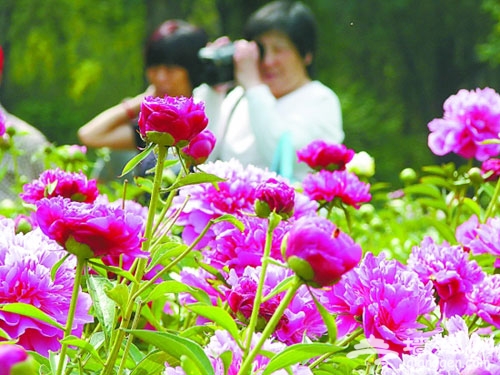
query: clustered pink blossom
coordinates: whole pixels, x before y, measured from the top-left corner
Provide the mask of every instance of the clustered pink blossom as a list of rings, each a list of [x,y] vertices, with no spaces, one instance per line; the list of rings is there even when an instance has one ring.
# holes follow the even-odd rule
[[[339,281],[342,276],[360,262],[362,255],[362,249],[346,234],[342,232],[329,220],[318,216],[301,218],[293,223],[283,245],[285,259],[291,269],[302,279],[313,286],[320,287],[331,285]]]
[[[322,295],[320,300],[329,311],[337,316],[338,333],[340,338],[362,327],[366,337],[372,336],[377,339],[384,340],[391,350],[402,353],[406,345],[407,340],[424,335],[423,331],[424,325],[418,321],[420,317],[433,311],[435,307],[431,282],[423,283],[415,272],[409,270],[402,264],[394,260],[387,260],[384,255],[375,256],[371,253],[367,253],[360,265],[345,274],[341,281],[334,285]]]
[[[182,238],[187,244],[191,244],[203,230],[209,221],[226,214],[231,214],[240,217],[254,212],[256,186],[272,178],[283,181],[276,173],[261,169],[251,165],[244,167],[238,160],[233,160],[226,162],[218,161],[204,165],[203,170],[224,179],[215,186],[211,183],[192,185],[184,187],[174,199],[171,212],[181,208],[186,200],[188,200],[176,223],[182,228]],[[294,218],[309,215],[316,215],[317,203],[312,201],[303,194],[296,194],[294,205]],[[214,231],[218,224],[210,229],[199,244],[199,248],[206,246],[208,242],[215,240]]]
[[[337,199],[348,205],[359,208],[361,204],[371,201],[370,184],[360,181],[355,173],[344,171],[332,171],[322,170],[314,174],[310,173],[304,178],[303,183],[304,193],[310,198],[319,202],[331,202]]]
[[[139,127],[142,138],[149,142],[166,146],[172,146],[185,147],[193,138],[207,127],[208,123],[208,119],[206,116],[204,103],[200,102],[195,102],[193,98],[164,96],[164,98],[148,96],[142,101],[139,119]]]
[[[243,361],[243,351],[227,331],[217,330],[214,334],[205,348],[205,352],[210,360],[216,374],[238,375]],[[286,345],[279,342],[267,339],[262,348],[262,351],[276,354],[286,349]],[[269,357],[265,355],[257,355],[252,367],[254,373],[261,373],[269,362]],[[306,366],[298,364],[291,366],[292,373],[296,375],[313,375],[312,371]],[[171,367],[167,365],[164,375],[186,375],[186,372],[180,367]],[[252,347],[256,345],[261,336],[259,332],[253,336]],[[285,375],[289,373],[284,369],[273,372],[274,375]],[[225,361],[222,356],[228,352],[232,354],[231,361]]]
[[[500,152],[500,144],[484,144],[485,140],[498,139],[500,131],[500,95],[490,88],[478,89],[469,91],[464,89],[459,90],[456,94],[449,97],[444,103],[444,117],[432,120],[428,125],[430,132],[428,139],[428,144],[431,151],[437,155],[441,156],[452,152],[467,159],[474,158],[480,161],[484,161],[491,157],[496,157]]]
[[[81,172],[67,172],[58,168],[53,170],[47,170],[42,173],[39,178],[23,186],[23,192],[19,195],[25,202],[34,204],[43,198],[50,198],[58,196],[68,198],[74,201],[90,203],[94,201],[98,197],[99,193],[96,180],[92,179],[90,180]]]
[[[53,267],[67,254],[56,242],[49,239],[37,228],[26,234],[15,234],[15,226],[13,221],[9,219],[0,219],[0,226],[0,296],[0,304],[23,303],[31,305],[41,310],[62,326],[66,325],[75,276],[75,258],[69,258],[58,267],[54,278],[51,274]],[[48,356],[48,352],[60,349],[60,340],[63,336],[63,331],[55,326],[28,316],[21,315],[13,312],[0,311],[0,329],[26,349],[35,351],[41,355]],[[80,335],[84,324],[94,321],[89,312],[91,302],[90,297],[87,293],[80,292],[77,302],[73,330],[74,335]]]
[[[99,258],[105,256],[118,256],[122,254],[137,257],[146,257],[141,249],[144,222],[143,217],[110,205],[75,202],[63,197],[49,198],[44,198],[38,202],[36,214],[39,226],[47,236],[61,245],[68,251],[80,257],[87,258]]]
[[[206,161],[213,150],[216,142],[216,138],[212,131],[208,129],[204,129],[203,131],[196,135],[194,137],[189,143],[189,144],[182,149],[181,154],[186,163],[188,167],[200,165]]]
[[[316,171],[325,170],[343,170],[346,168],[346,164],[351,161],[354,156],[355,152],[344,145],[332,143],[322,140],[313,141],[303,148],[297,151],[298,161],[306,163],[311,168]]]
[[[400,356],[388,354],[384,359],[381,375],[433,375],[437,374],[456,375],[491,375],[500,373],[500,346],[496,345],[493,336],[483,337],[475,332],[470,334],[463,318],[456,316],[446,321],[446,328],[449,333],[445,335],[439,334],[435,335],[424,343],[424,347],[415,353]]]
[[[500,295],[498,292],[500,289],[500,274],[495,274],[493,275],[486,275],[482,282],[477,285],[472,292],[470,297],[476,308],[476,314],[484,321],[500,329]]]

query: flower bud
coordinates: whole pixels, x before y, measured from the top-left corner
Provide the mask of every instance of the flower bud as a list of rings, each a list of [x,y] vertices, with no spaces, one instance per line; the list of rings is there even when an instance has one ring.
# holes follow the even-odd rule
[[[347,234],[342,233],[329,219],[319,217],[302,217],[293,224],[283,243],[283,252],[284,258],[291,269],[305,282],[314,287],[324,287],[338,282],[343,274],[350,270],[360,262],[362,255],[362,249]]]
[[[285,220],[292,216],[294,208],[295,194],[294,188],[284,182],[278,181],[272,178],[258,185],[255,191],[255,211],[258,217],[264,218],[268,218],[271,212],[274,212],[280,216]]]
[[[187,146],[182,149],[181,154],[185,160],[188,167],[193,166],[199,165],[205,162],[208,158],[210,154],[213,150],[216,142],[216,137],[210,130],[206,129],[200,133],[195,136]]]
[[[353,150],[349,149],[343,144],[339,144],[329,143],[322,140],[315,140],[302,149],[297,151],[298,162],[304,162],[311,168],[316,171],[323,170],[344,170],[347,163],[351,161],[355,153]]]

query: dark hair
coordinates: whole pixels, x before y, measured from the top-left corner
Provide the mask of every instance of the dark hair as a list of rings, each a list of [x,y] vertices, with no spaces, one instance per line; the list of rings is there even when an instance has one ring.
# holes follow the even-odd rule
[[[147,42],[145,48],[145,64],[146,68],[159,65],[177,65],[183,67],[188,71],[191,84],[193,88],[201,84],[202,80],[201,74],[202,70],[202,66],[198,56],[199,49],[205,46],[209,40],[205,30],[182,20],[168,20],[163,23],[152,33]]]
[[[290,39],[297,49],[300,55],[304,57],[310,52],[314,60],[317,42],[317,24],[313,13],[307,6],[298,1],[277,0],[265,5],[253,13],[248,20],[244,30],[244,38],[248,40],[254,40],[264,33],[270,31],[275,30],[285,33]],[[308,66],[308,73],[312,74],[312,64]]]

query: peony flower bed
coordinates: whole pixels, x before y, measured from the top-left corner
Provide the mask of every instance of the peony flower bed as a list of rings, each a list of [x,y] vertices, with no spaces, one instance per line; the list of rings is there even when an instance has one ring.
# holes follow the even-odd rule
[[[152,172],[131,182],[104,184],[91,178],[92,165],[82,148],[71,144],[55,148],[46,154],[47,170],[37,179],[22,185],[17,202],[0,202],[0,350],[0,374],[205,375],[448,374],[500,374],[500,278],[497,273],[500,262],[499,171],[500,96],[490,88],[460,91],[445,101],[443,117],[429,122],[429,148],[437,155],[453,153],[464,159],[462,165],[446,164],[400,171],[401,186],[395,188],[374,179],[374,161],[367,153],[317,140],[298,152],[296,157],[311,168],[304,181],[289,181],[273,172],[231,161],[205,162],[216,141],[208,129],[203,105],[188,98],[145,98],[139,125],[148,147],[126,164],[122,173],[130,178],[135,167],[152,152],[158,160]],[[0,112],[0,136],[9,137]],[[172,167],[181,171],[172,178],[168,172]],[[8,148],[0,152],[19,152]]]

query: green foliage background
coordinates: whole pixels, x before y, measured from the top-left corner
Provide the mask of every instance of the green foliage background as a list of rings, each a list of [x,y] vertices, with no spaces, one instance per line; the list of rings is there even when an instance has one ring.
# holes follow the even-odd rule
[[[342,102],[347,145],[357,151],[365,150],[376,158],[377,180],[396,182],[399,171],[407,166],[418,167],[438,161],[427,148],[427,123],[435,117],[441,117],[443,101],[461,88],[470,89],[488,86],[498,90],[500,79],[498,68],[500,57],[499,29],[500,7],[496,0],[303,0],[316,12],[320,29],[320,44],[316,61],[317,77],[336,91]],[[170,18],[183,18],[206,27],[212,39],[224,34],[237,39],[248,14],[268,1],[228,0],[139,1],[135,0],[3,0],[0,4],[0,42],[4,47],[7,59],[3,83],[0,89],[0,100],[7,109],[41,129],[55,145],[77,143],[76,130],[102,110],[145,89],[142,60],[142,48],[146,35],[163,20]]]

